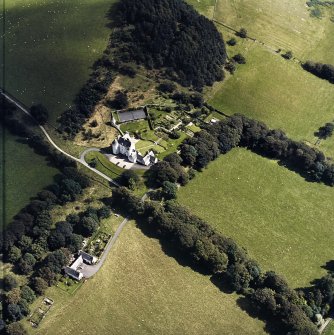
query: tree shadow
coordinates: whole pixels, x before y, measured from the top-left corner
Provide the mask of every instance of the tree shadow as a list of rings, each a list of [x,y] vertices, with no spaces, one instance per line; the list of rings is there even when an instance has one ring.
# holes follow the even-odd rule
[[[240,296],[237,300],[237,304],[239,308],[246,312],[251,318],[257,319],[263,321],[265,324],[265,328],[264,326],[265,331],[272,335],[285,335],[286,333],[282,328],[282,324],[267,315],[262,310],[261,312],[255,308],[254,307],[251,303],[250,299],[248,297],[244,296]]]

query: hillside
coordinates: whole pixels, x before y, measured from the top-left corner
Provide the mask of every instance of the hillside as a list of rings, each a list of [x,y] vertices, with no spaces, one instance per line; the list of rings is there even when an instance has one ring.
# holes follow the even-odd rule
[[[115,24],[120,29],[113,40],[113,46],[118,48],[119,58],[123,61],[134,61],[149,68],[166,68],[166,75],[186,86],[193,86],[200,89],[205,85],[212,85],[215,81],[223,79],[222,67],[226,58],[225,46],[222,37],[212,22],[196,12],[191,6],[180,0],[146,0],[140,1],[124,0],[117,3],[110,12],[110,16],[117,18]]]

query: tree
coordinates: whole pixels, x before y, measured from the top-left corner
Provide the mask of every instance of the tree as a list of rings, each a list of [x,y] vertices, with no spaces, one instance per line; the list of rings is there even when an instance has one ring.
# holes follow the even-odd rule
[[[14,288],[6,294],[6,302],[9,304],[16,304],[20,301],[21,297],[21,292],[20,288],[16,287],[17,288]]]
[[[248,34],[246,29],[245,28],[241,28],[237,34],[237,36],[238,36],[242,38],[246,38]]]
[[[6,326],[6,333],[9,335],[25,335],[29,334],[27,332],[21,323],[17,322],[14,322]]]
[[[32,280],[32,286],[35,292],[39,295],[43,295],[45,292],[48,286],[46,281],[40,277],[34,277]]]
[[[97,215],[98,213],[98,218],[100,219],[104,219],[110,217],[111,213],[111,210],[109,206],[103,205],[105,206],[103,206],[99,209],[98,210]]]
[[[20,259],[22,255],[21,251],[18,247],[14,246],[12,246],[9,251],[8,256],[8,261],[14,264],[15,263]]]
[[[13,322],[21,320],[24,316],[19,305],[15,304],[8,304],[6,309],[6,313],[8,318],[11,322]]]
[[[264,289],[259,289],[255,290],[251,297],[252,302],[254,303],[257,308],[266,311],[274,312],[275,311],[277,307],[275,297],[275,293],[276,292],[271,289],[267,288],[262,288]]]
[[[110,107],[117,109],[124,109],[128,107],[128,97],[126,92],[122,91],[117,91],[113,100],[109,102]]]
[[[292,59],[293,58],[293,54],[292,51],[287,51],[286,53],[282,55],[282,57],[288,60]]]
[[[18,286],[18,283],[16,279],[13,275],[9,274],[6,274],[3,279],[3,289],[4,287],[5,291],[9,291]]]
[[[66,202],[67,201],[74,201],[78,195],[82,193],[82,188],[79,183],[72,179],[63,179],[60,183],[60,187],[62,194],[62,200]]]
[[[21,298],[25,300],[30,304],[36,299],[36,297],[35,292],[28,286],[26,285],[21,288]]]
[[[241,64],[246,64],[246,60],[244,56],[243,55],[239,53],[240,54],[237,54],[232,58],[236,63]]]
[[[317,136],[322,139],[326,139],[332,136],[332,135],[334,131],[334,123],[326,123],[324,126],[320,127],[318,131],[314,134]]]
[[[133,190],[137,187],[140,180],[139,176],[137,175],[135,171],[131,170],[127,170],[123,172],[121,176],[121,183],[125,186],[132,190]]]
[[[84,237],[88,237],[92,235],[97,229],[98,227],[98,223],[93,218],[89,217],[83,217],[83,219],[81,221],[81,230],[82,234]]]
[[[176,85],[172,82],[168,81],[166,81],[162,82],[162,83],[158,85],[157,90],[164,93],[171,93],[176,89]]]
[[[234,73],[236,70],[236,63],[232,58],[232,60],[227,63],[226,62],[225,69],[228,71],[232,74],[234,74]]]
[[[227,44],[231,46],[235,46],[237,43],[236,39],[235,38],[231,38],[231,39],[227,41]],[[247,36],[247,33],[246,34]]]
[[[18,246],[19,246],[21,251],[24,252],[28,252],[31,247],[32,243],[32,238],[28,236],[25,235],[24,234],[18,242]]]
[[[45,106],[44,106],[40,104],[36,105],[33,105],[30,109],[30,113],[39,124],[43,125],[47,122],[49,115],[48,111]]]
[[[152,166],[150,169],[150,180],[154,183],[158,184],[160,187],[164,181],[168,181],[172,183],[176,182],[178,178],[178,174],[177,173],[168,162],[164,161],[160,161]]]
[[[36,263],[36,259],[35,258],[32,254],[28,253],[25,253],[19,262],[18,265],[18,267],[23,274],[28,274],[33,271],[33,269]]]
[[[169,200],[171,199],[175,199],[177,195],[177,185],[168,181],[164,181],[162,185],[162,193],[165,199]]]
[[[72,253],[78,252],[82,247],[83,243],[83,236],[76,234],[72,234],[68,237],[66,245]]]

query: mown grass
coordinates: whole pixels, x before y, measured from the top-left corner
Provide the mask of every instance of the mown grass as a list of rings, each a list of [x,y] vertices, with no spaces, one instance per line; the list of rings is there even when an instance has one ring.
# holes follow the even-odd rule
[[[26,144],[22,143],[22,139],[14,136],[6,132],[4,145],[5,151],[4,155],[5,161],[4,170],[5,168],[5,217],[4,226],[6,226],[11,220],[15,214],[29,202],[30,198],[34,196],[46,186],[53,182],[53,178],[58,172],[58,170],[49,166],[45,158],[45,157],[35,154],[33,150]],[[0,136],[1,134],[3,130],[0,130]]]
[[[258,261],[264,270],[273,270],[285,276],[293,287],[307,286],[313,280],[327,273],[322,267],[333,258],[332,247],[334,240],[334,216],[333,201],[334,189],[321,184],[307,182],[298,174],[278,165],[277,162],[264,158],[244,149],[234,149],[229,153],[212,162],[206,170],[198,174],[187,186],[180,189],[178,196],[179,201],[220,231],[225,235],[232,237],[239,245],[244,247],[248,250],[251,257]]]
[[[93,151],[88,153],[85,157],[86,162],[91,165],[92,161],[96,162],[96,164],[95,168],[109,177],[113,179],[120,177],[120,176],[125,170],[117,166],[109,161],[106,156],[105,156],[101,153]]]
[[[91,279],[84,283],[82,287],[71,296],[56,287],[51,287],[45,295],[55,300],[55,304],[38,329],[33,329],[27,322],[23,323],[29,330],[29,334],[46,334],[50,335],[63,334],[184,334],[222,334],[237,335],[242,334],[257,335],[264,334],[263,323],[250,317],[236,305],[236,294],[224,294],[210,282],[208,277],[201,275],[186,267],[182,267],[172,258],[167,256],[162,250],[158,242],[145,236],[133,223],[129,223],[125,228],[100,271]]]
[[[74,0],[70,1],[60,0],[36,0],[28,4],[26,0],[12,0],[6,2],[5,43],[6,68],[5,75],[6,89],[16,97],[28,105],[35,103],[43,103],[50,109],[52,123],[71,104],[75,96],[86,81],[91,71],[92,64],[99,58],[106,47],[111,30],[106,26],[107,22],[106,14],[112,4],[116,0]]]

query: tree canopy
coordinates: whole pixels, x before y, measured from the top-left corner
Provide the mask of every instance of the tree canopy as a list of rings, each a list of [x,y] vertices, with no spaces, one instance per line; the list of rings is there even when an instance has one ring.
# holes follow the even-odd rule
[[[110,14],[119,30],[113,36],[113,45],[119,52],[120,60],[125,61],[135,61],[149,68],[166,68],[166,75],[186,86],[193,86],[200,89],[205,85],[212,85],[214,81],[221,80],[223,76],[222,68],[226,59],[226,53],[223,39],[212,22],[198,13],[189,5],[182,0],[143,0],[139,1],[129,0],[122,0],[113,7]]]

